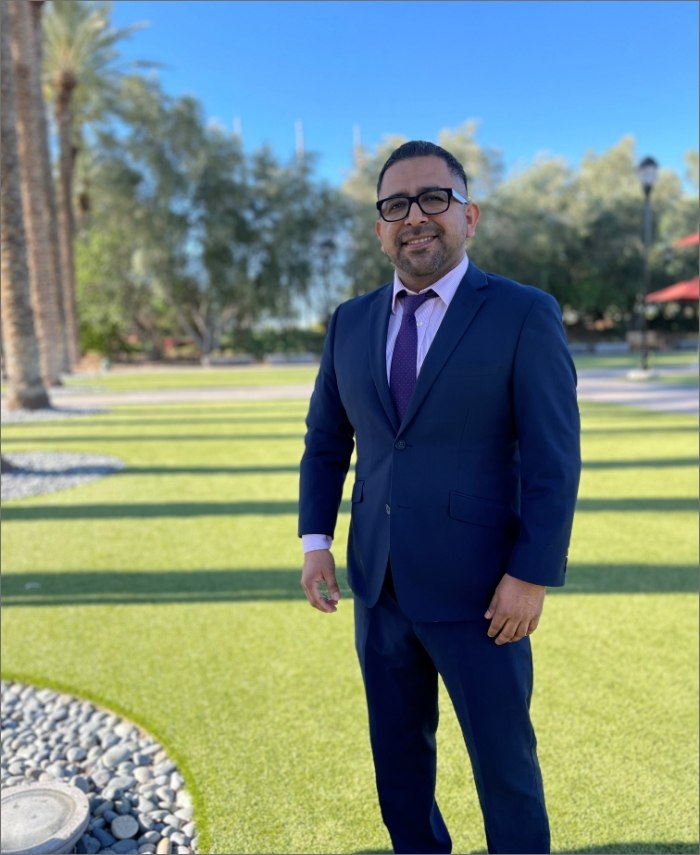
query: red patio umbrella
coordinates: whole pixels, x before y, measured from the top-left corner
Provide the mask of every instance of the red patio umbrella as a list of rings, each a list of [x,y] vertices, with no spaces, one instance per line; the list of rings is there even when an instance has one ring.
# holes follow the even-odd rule
[[[700,298],[700,277],[697,276],[691,279],[678,282],[656,291],[648,293],[645,298],[645,302],[650,303],[661,303],[683,301],[698,301]]]
[[[677,248],[683,248],[691,246],[700,244],[700,233],[696,233],[690,234],[679,239],[674,242],[673,246]]]

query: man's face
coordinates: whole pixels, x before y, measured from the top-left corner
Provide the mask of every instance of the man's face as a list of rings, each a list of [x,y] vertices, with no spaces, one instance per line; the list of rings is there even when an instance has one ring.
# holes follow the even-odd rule
[[[443,214],[425,215],[416,203],[412,204],[408,215],[404,220],[389,223],[379,218],[375,227],[382,249],[393,263],[401,280],[407,288],[416,292],[427,288],[456,266],[464,256],[466,239],[474,234],[479,215],[479,207],[472,203],[464,206],[452,198],[449,208]],[[461,181],[451,173],[445,161],[436,156],[425,156],[401,160],[389,167],[383,178],[379,196],[383,198],[399,194],[413,197],[426,190],[438,188],[453,188],[466,197],[466,189]]]

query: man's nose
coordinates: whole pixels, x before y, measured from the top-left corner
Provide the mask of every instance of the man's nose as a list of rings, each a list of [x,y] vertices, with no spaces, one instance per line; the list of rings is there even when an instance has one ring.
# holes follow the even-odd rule
[[[415,224],[420,222],[424,222],[428,219],[415,199],[414,201],[410,203],[409,210],[405,220],[406,224]]]

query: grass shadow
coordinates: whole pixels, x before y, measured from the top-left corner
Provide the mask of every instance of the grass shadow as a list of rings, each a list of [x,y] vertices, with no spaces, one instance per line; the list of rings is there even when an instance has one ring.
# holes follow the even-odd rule
[[[298,504],[297,500],[279,501],[181,502],[128,503],[118,503],[62,505],[30,505],[5,507],[3,513],[5,522],[48,521],[73,520],[179,518],[194,518],[206,516],[239,516],[243,515],[266,516],[297,514]]]
[[[268,569],[252,568],[237,570],[160,571],[122,571],[118,570],[55,572],[33,572],[18,574],[3,574],[2,597],[4,607],[17,606],[51,606],[122,605],[250,601],[255,600],[305,600],[300,584],[300,568]]]
[[[24,606],[128,605],[180,603],[304,600],[300,585],[300,568],[205,569],[194,571],[125,571],[116,569],[75,571],[4,573],[2,581],[3,607]],[[693,592],[697,590],[697,568],[688,566],[670,568],[658,565],[641,567],[629,565],[589,565],[570,568],[568,585],[562,589],[552,589],[557,595],[576,594]],[[345,581],[345,568],[338,568],[343,596],[351,596]]]

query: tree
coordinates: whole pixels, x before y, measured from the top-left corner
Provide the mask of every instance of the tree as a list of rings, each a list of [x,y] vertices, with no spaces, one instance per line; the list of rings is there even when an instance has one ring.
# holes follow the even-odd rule
[[[47,204],[46,185],[50,180],[50,168],[41,82],[41,71],[36,62],[35,34],[30,3],[9,3],[11,44],[16,92],[17,138],[30,285],[30,290],[40,352],[42,375],[47,386],[61,385],[60,375],[65,363],[63,348],[65,342],[60,305],[60,271],[55,270],[51,239],[50,208]]]
[[[0,77],[3,108],[0,112],[1,185],[0,189],[1,273],[3,344],[9,380],[7,402],[8,409],[36,409],[51,406],[41,378],[39,349],[35,333],[33,313],[31,306],[21,192],[19,184],[19,170],[15,124],[15,93],[9,39],[9,11],[6,3],[0,3]]]
[[[501,152],[493,147],[485,148],[479,145],[475,139],[479,122],[473,119],[467,121],[457,129],[443,129],[438,135],[438,144],[455,155],[463,166],[467,175],[469,186],[469,197],[477,201],[488,198],[496,189],[502,180],[504,170]]]
[[[574,172],[563,160],[539,158],[528,168],[512,175],[481,203],[482,215],[469,251],[480,266],[538,286],[554,294],[561,302],[566,303],[571,299],[571,275],[568,259],[577,240],[569,209],[573,190]]]
[[[73,202],[75,162],[81,147],[81,128],[87,122],[92,122],[117,109],[115,97],[121,75],[118,64],[119,56],[116,45],[142,26],[138,25],[122,29],[114,29],[109,22],[111,4],[94,0],[61,0],[51,4],[45,19],[45,76],[53,105],[58,133],[59,155],[59,182],[58,207],[59,237],[64,294],[64,307],[71,362],[75,364],[79,355],[79,341],[75,286],[74,249],[75,224]]]
[[[323,285],[321,245],[338,234],[346,212],[341,194],[313,180],[313,156],[307,156],[304,164],[283,165],[265,148],[246,157],[236,136],[203,120],[201,106],[192,98],[170,99],[152,82],[128,80],[122,90],[122,112],[126,122],[116,133],[99,133],[92,181],[95,198],[88,235],[78,243],[82,277],[87,272],[94,283],[109,275],[130,298],[133,323],[151,306],[150,318],[164,320],[164,304],[170,307],[181,331],[195,341],[204,359],[218,346],[224,332],[246,328],[265,318],[287,319],[294,315],[313,290]],[[115,237],[120,228],[110,210],[117,192],[119,210],[128,205],[128,215],[120,227],[130,226],[129,252],[121,251]],[[97,265],[87,257],[93,252],[110,253],[111,263]],[[111,198],[106,206],[98,196],[104,192]],[[100,287],[91,288],[92,298],[99,296]]]
[[[391,279],[393,272],[391,264],[381,250],[374,228],[377,217],[376,202],[376,187],[377,177],[383,165],[393,150],[408,140],[404,137],[390,136],[382,139],[373,154],[363,149],[358,151],[354,167],[342,188],[350,203],[351,210],[345,272],[350,282],[350,291],[353,296],[371,291]]]
[[[39,72],[39,82],[40,90],[36,97],[42,104],[42,109],[36,111],[36,116],[39,126],[37,134],[42,148],[41,161],[44,172],[43,177],[43,202],[46,209],[48,221],[48,250],[50,254],[50,268],[52,277],[56,285],[57,312],[60,338],[59,351],[61,362],[61,370],[65,373],[69,373],[73,370],[68,339],[64,301],[63,273],[61,267],[56,196],[49,146],[49,132],[46,109],[41,83],[43,78],[44,59],[43,42],[43,10],[45,0],[31,0],[30,5],[34,38],[33,41],[35,54],[33,62],[34,66]]]

